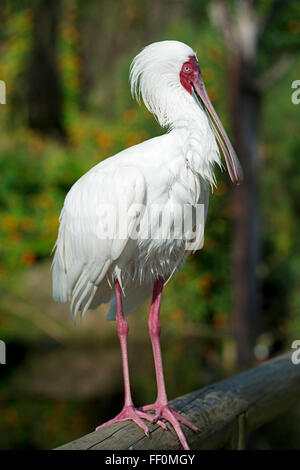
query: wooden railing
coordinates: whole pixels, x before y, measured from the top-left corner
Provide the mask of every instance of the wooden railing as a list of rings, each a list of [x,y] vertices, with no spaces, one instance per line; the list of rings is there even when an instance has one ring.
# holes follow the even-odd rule
[[[178,398],[171,402],[171,407],[182,414],[199,428],[199,432],[194,432],[183,426],[185,435],[192,449],[218,449],[225,446],[241,450],[245,445],[245,435],[273,419],[296,404],[300,402],[300,365],[292,364],[290,352],[271,360],[244,372]],[[150,438],[146,437],[138,427],[129,421],[117,423],[105,429],[91,433],[57,448],[56,450],[122,450],[126,449],[139,450],[180,450],[181,446],[172,430],[165,431],[156,425],[149,424]]]

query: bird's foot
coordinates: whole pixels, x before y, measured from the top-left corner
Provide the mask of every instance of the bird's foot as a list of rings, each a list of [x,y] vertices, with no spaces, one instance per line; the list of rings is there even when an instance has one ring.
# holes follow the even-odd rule
[[[193,430],[198,432],[198,428],[184,418],[179,414],[173,410],[169,408],[168,404],[163,405],[156,402],[156,403],[150,405],[142,406],[140,409],[143,411],[154,410],[157,412],[152,419],[152,423],[158,423],[159,420],[164,419],[166,420],[173,426],[174,430],[178,437],[182,445],[185,450],[189,450],[190,449],[182,430],[180,424],[181,423]]]
[[[127,420],[131,420],[135,422],[144,432],[147,437],[150,437],[149,429],[142,420],[142,418],[154,424],[153,415],[145,413],[142,411],[137,409],[132,405],[127,406],[125,405],[120,413],[116,417],[97,427],[95,431],[102,429],[111,425],[115,423]],[[164,422],[162,422],[159,418],[154,422],[165,430],[167,428]]]

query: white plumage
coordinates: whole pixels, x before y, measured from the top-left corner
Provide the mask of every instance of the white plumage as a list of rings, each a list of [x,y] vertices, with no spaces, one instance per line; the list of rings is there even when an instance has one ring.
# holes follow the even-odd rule
[[[146,106],[156,117],[161,125],[168,128],[167,133],[129,148],[95,166],[77,181],[67,195],[60,218],[60,225],[53,263],[53,293],[55,300],[63,302],[71,301],[71,311],[74,319],[80,310],[82,316],[88,310],[110,301],[109,319],[114,319],[116,314],[116,304],[113,281],[118,280],[123,290],[123,310],[126,315],[134,310],[150,296],[155,281],[159,276],[166,280],[181,267],[189,253],[185,248],[185,239],[191,235],[184,232],[182,239],[164,239],[144,237],[143,218],[148,209],[155,205],[163,216],[169,215],[169,228],[173,226],[178,207],[203,203],[207,212],[209,197],[209,187],[215,183],[213,167],[216,162],[220,166],[219,152],[207,111],[196,102],[195,97],[183,87],[180,78],[180,71],[184,63],[196,53],[185,44],[175,41],[164,41],[147,46],[133,61],[130,75],[132,92],[135,97],[140,94]],[[112,208],[117,220],[123,216],[125,210],[128,233],[122,240],[115,234],[110,238],[99,237],[99,232],[115,221],[101,211],[104,205]],[[140,216],[130,210],[141,204]],[[130,235],[137,230],[137,225],[141,230],[134,239]]]

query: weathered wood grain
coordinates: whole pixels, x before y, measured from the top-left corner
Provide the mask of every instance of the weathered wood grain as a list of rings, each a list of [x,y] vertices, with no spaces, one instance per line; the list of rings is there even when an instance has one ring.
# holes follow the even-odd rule
[[[217,449],[233,441],[237,447],[241,447],[244,433],[254,430],[300,402],[300,365],[294,365],[291,360],[291,354],[287,353],[249,370],[178,398],[171,402],[171,406],[192,422],[200,429],[197,433],[183,427],[191,449]],[[117,423],[105,429],[91,433],[57,448],[56,450],[122,450],[127,449],[142,450],[178,450],[182,448],[175,435],[168,425],[168,431],[163,430],[156,425],[149,424],[150,438],[147,438],[137,426],[129,421]]]

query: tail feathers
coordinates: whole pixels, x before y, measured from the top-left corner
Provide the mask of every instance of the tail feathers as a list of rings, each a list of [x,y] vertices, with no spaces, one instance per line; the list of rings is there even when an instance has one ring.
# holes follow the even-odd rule
[[[125,288],[124,296],[122,296],[122,306],[123,314],[126,316],[133,312],[139,307],[151,296],[153,287],[153,283],[142,285],[135,285],[131,287],[127,291]],[[116,318],[117,307],[115,294],[111,295],[110,308],[107,316],[107,320],[115,320]]]
[[[75,319],[79,311],[81,311],[81,319],[90,307],[93,301],[95,295],[103,279],[107,272],[110,262],[108,259],[101,268],[100,272],[98,267],[94,265],[85,265],[76,283],[72,292],[71,299],[72,297],[70,309],[71,309],[72,318]]]
[[[95,275],[95,268],[88,265],[86,265],[77,270],[71,281],[65,270],[63,261],[58,251],[56,250],[52,266],[53,292],[54,300],[65,303],[71,299],[71,304],[70,309],[74,321],[79,311],[82,318],[88,309],[94,309],[103,304],[110,302],[110,308],[107,316],[107,320],[115,320],[116,316],[116,299],[114,293],[114,288],[108,281],[106,276],[109,263],[105,263],[102,270]],[[136,284],[125,289],[122,298],[123,313],[126,316],[133,312],[147,300],[152,295],[153,283],[143,285]],[[73,288],[69,285],[73,283]],[[77,277],[75,282],[72,280]]]

